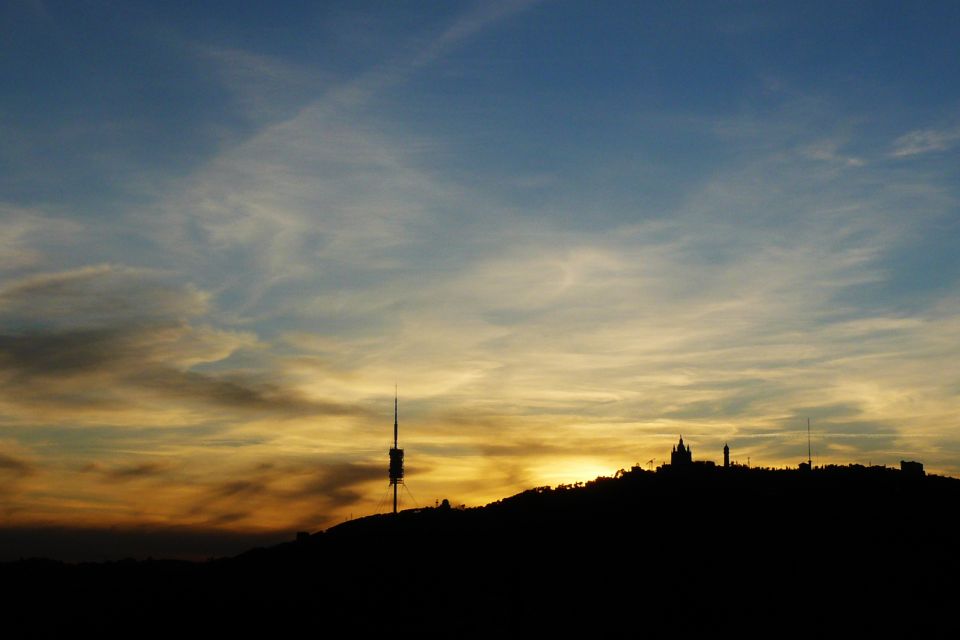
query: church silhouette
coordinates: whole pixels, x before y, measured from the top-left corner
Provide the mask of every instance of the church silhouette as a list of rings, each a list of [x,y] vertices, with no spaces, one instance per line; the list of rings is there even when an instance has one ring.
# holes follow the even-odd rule
[[[672,448],[671,455],[671,466],[679,466],[692,464],[692,448],[684,445],[682,436],[680,436],[679,443]]]
[[[692,454],[692,447],[685,444],[681,435],[678,443],[672,447],[669,469],[675,471],[696,466],[701,467],[715,467],[714,461],[694,461]],[[723,468],[730,468],[730,451],[729,446],[725,444],[723,450]]]

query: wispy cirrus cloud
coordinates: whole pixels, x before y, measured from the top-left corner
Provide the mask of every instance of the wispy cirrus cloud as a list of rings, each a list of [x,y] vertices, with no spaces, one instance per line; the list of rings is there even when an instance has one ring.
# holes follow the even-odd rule
[[[864,159],[851,155],[846,155],[841,152],[841,145],[837,140],[825,139],[811,144],[804,147],[803,153],[811,159],[834,163],[840,163],[854,167],[860,166],[865,163]]]
[[[231,93],[240,113],[257,125],[290,117],[319,90],[330,83],[329,75],[270,55],[248,51],[234,47],[193,45],[188,47],[195,57],[208,62],[221,82]]]
[[[436,63],[466,41],[501,21],[539,4],[542,0],[498,0],[494,2],[479,3],[456,18],[437,32],[424,35],[411,43],[399,48],[399,52],[367,71],[332,88],[314,108],[320,107],[325,111],[355,108],[368,102],[380,92],[407,80],[418,70]]]
[[[42,264],[51,248],[67,244],[70,238],[81,232],[83,226],[76,221],[67,218],[52,216],[38,209],[22,207],[0,202],[0,217],[4,222],[0,229],[0,273],[37,267]]]
[[[189,507],[188,514],[207,518],[254,523],[266,513],[281,514],[284,509],[293,511],[295,526],[316,529],[327,525],[336,520],[344,509],[370,508],[370,494],[376,492],[375,485],[381,484],[385,476],[380,465],[357,462],[325,460],[321,458],[310,461],[290,459],[280,463],[261,463],[245,470],[236,477],[200,485],[200,491]]]
[[[907,157],[930,153],[945,151],[955,146],[960,140],[960,126],[942,129],[920,129],[911,131],[895,139],[890,155],[894,157]]]
[[[83,467],[81,471],[100,474],[106,480],[113,482],[124,482],[150,479],[163,478],[168,474],[172,467],[171,463],[164,461],[145,461],[133,463],[107,466],[97,463],[92,463]]]
[[[358,415],[364,411],[332,401],[306,397],[300,392],[267,379],[262,370],[227,369],[220,371],[199,371],[195,367],[220,365],[243,350],[255,352],[262,348],[252,333],[223,330],[190,321],[208,313],[208,296],[194,287],[172,284],[155,272],[104,265],[60,273],[35,275],[7,285],[0,293],[0,317],[4,331],[0,338],[0,375],[4,380],[3,404],[26,420],[37,417],[81,420],[126,420],[164,401],[172,402],[201,416],[208,411],[250,412],[283,415]]]
[[[30,475],[35,471],[34,466],[29,463],[25,460],[5,453],[0,452],[0,471],[11,474],[16,477],[22,477]]]

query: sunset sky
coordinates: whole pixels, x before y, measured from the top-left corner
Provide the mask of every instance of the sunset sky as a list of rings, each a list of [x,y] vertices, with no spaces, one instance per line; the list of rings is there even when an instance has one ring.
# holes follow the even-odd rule
[[[12,0],[0,12],[0,528],[46,527],[288,536],[384,509],[395,383],[408,472],[403,506],[487,503],[530,487],[589,480],[638,463],[659,465],[681,433],[697,459],[720,460],[726,442],[734,460],[761,466],[794,466],[807,456],[806,418],[811,418],[814,464],[923,462],[928,472],[960,475],[960,2],[145,2]]]

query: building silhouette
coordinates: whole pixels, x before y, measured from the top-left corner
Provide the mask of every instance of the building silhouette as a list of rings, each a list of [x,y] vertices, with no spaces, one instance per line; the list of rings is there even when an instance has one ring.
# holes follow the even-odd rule
[[[692,464],[692,450],[689,446],[685,446],[681,435],[678,445],[676,445],[672,448],[671,457],[671,466],[680,466]]]
[[[907,475],[917,477],[926,475],[922,463],[914,461],[901,460],[900,463],[901,472]]]
[[[695,470],[712,469],[717,467],[716,463],[711,460],[694,460],[692,454],[692,447],[684,443],[682,436],[681,436],[678,443],[672,447],[670,461],[669,465],[665,464],[661,467],[658,467],[658,471],[663,470],[664,472],[677,473],[683,473],[692,472]],[[730,465],[729,454],[729,448],[726,444],[723,451],[724,455],[724,467],[728,469]]]

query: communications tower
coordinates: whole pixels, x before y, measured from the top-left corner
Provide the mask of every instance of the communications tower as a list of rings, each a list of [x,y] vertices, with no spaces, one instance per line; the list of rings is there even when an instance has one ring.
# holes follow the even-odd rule
[[[398,485],[403,484],[404,471],[403,467],[404,451],[403,449],[398,448],[398,402],[396,390],[395,391],[395,417],[393,433],[394,437],[393,447],[389,451],[389,474],[390,484],[393,488],[393,513],[397,514]]]

